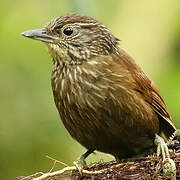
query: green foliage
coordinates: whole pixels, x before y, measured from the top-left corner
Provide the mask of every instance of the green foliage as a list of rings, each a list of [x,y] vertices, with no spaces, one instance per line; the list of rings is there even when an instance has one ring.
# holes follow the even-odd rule
[[[72,13],[79,13],[94,16],[109,27],[116,36],[123,40],[120,45],[128,51],[154,80],[160,89],[177,126],[180,128],[180,82],[180,49],[180,26],[179,22],[180,10],[180,4],[178,0],[173,1],[173,4],[170,0],[150,1],[137,1],[123,0],[119,1],[99,0],[100,1],[90,0],[82,1],[78,0],[58,1],[59,0],[35,1],[36,0],[28,1],[19,0],[13,1],[4,1],[0,0],[1,5],[0,28],[0,134],[0,179],[13,179],[17,176],[30,174],[36,171],[47,171],[52,167],[52,162],[45,158],[45,154],[64,162],[70,164],[85,150],[72,139],[63,126],[59,119],[58,113],[54,104],[50,84],[51,62],[50,58],[46,52],[44,47],[41,43],[24,38],[19,34],[23,31],[35,28],[40,28],[52,18],[63,14]],[[97,158],[109,159],[111,157],[103,156]]]

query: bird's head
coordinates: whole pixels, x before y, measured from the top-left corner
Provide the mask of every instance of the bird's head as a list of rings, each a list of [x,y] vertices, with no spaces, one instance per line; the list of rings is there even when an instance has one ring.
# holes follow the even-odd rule
[[[118,39],[112,35],[106,27],[102,24],[91,17],[73,14],[68,14],[70,15],[61,16],[54,19],[49,22],[43,29],[39,29],[29,30],[22,33],[23,36],[44,42],[48,46],[49,52],[53,58],[53,59],[74,64],[78,63],[82,63],[82,62],[97,56],[106,55],[112,53],[116,50],[118,43]]]

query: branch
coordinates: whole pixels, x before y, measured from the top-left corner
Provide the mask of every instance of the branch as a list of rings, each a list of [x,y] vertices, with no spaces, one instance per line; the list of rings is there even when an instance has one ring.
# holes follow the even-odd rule
[[[90,166],[83,168],[81,172],[78,171],[76,166],[68,166],[62,169],[57,171],[51,172],[54,167],[56,162],[63,164],[59,161],[49,157],[47,157],[54,161],[53,168],[51,168],[50,172],[46,173],[39,172],[29,176],[16,178],[16,180],[57,180],[62,178],[66,178],[70,180],[89,180],[112,179],[128,179],[134,180],[147,179],[170,179],[170,175],[168,174],[163,174],[163,166],[162,159],[158,157],[154,156],[150,156],[148,157],[136,158],[124,159],[119,163],[113,162],[97,163],[93,164]],[[176,175],[177,179],[180,178],[180,145],[175,145],[177,146],[170,150],[169,149],[171,158],[175,161],[177,170]]]

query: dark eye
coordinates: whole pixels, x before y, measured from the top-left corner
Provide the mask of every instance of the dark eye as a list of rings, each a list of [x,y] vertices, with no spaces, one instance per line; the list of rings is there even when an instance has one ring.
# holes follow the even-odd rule
[[[69,36],[73,33],[73,29],[70,27],[68,27],[64,29],[63,32],[65,35]]]

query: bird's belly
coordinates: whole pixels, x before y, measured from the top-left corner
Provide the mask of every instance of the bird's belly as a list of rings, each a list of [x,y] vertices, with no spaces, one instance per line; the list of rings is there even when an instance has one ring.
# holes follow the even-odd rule
[[[88,149],[92,148],[103,152],[108,153],[121,158],[130,157],[141,153],[145,150],[152,147],[153,145],[154,130],[148,127],[142,127],[139,117],[132,117],[137,115],[133,112],[129,112],[126,116],[127,111],[124,115],[124,110],[118,114],[114,108],[115,112],[109,112],[106,108],[94,107],[93,109],[87,106],[82,109],[76,106],[76,104],[72,104],[65,108],[62,102],[62,107],[58,108],[62,120],[66,128],[73,138],[75,138],[77,141]],[[97,111],[93,110],[97,108]]]
[[[106,89],[100,90],[96,88],[92,89],[93,87],[92,82],[90,87],[85,87],[80,84],[81,90],[79,90],[78,86],[68,82],[66,82],[62,92],[62,87],[60,88],[53,86],[54,99],[61,118],[66,128],[73,138],[88,149],[94,149],[120,157],[129,157],[141,153],[145,149],[152,147],[153,143],[154,134],[159,132],[159,123],[157,115],[153,111],[151,107],[140,97],[133,92],[121,89],[113,92]],[[109,87],[105,83],[103,87]]]

